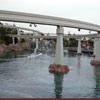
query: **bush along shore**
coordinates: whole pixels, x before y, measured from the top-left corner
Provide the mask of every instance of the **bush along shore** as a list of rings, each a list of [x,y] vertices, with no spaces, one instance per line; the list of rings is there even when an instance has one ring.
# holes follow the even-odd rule
[[[15,45],[11,44],[7,45],[3,44],[0,44],[0,52],[11,51],[17,51],[26,50],[30,50],[30,42],[24,42],[22,43],[16,43]]]

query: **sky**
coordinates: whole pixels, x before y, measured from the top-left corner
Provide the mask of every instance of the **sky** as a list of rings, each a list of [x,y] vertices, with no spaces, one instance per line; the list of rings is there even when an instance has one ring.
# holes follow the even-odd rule
[[[100,25],[100,0],[0,0],[0,10],[5,10],[14,11],[30,13],[37,14],[53,16],[72,19],[83,21],[84,21]],[[56,27],[52,26],[38,25],[36,26],[38,27],[34,27],[34,25],[31,27],[29,27],[29,24],[22,24],[24,23],[18,24],[20,23],[14,23],[15,24],[18,26],[24,26],[22,27],[32,28],[40,31],[46,33],[56,33]],[[69,30],[71,34],[77,33],[76,34],[82,33],[84,34],[89,32],[90,31],[83,30],[82,29],[79,33],[77,29],[68,28],[64,28],[64,34],[68,34]],[[10,24],[14,24],[12,23],[10,23]]]

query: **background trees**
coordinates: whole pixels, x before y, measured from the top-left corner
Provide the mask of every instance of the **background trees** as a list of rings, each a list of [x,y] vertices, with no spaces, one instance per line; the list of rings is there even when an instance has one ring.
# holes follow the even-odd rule
[[[4,44],[8,45],[8,44],[12,43],[12,38],[7,35],[10,34],[17,34],[17,29],[6,28],[2,26],[1,28],[0,26],[0,44],[4,43]],[[15,39],[15,42],[17,42],[17,39]]]

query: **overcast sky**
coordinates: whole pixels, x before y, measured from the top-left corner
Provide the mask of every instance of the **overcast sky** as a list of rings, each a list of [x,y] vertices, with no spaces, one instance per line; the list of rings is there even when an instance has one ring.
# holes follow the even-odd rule
[[[100,25],[100,0],[0,0],[0,10],[6,10],[15,11],[31,13],[46,15],[54,16],[59,17],[68,18],[78,20],[89,22]],[[39,30],[43,32],[52,32],[52,33],[56,32],[56,27],[48,26],[39,25],[36,27],[32,27],[32,28]],[[75,29],[63,28],[65,29],[65,33],[68,33],[66,32],[71,31],[71,33],[77,32],[77,33],[79,32]],[[21,26],[29,27],[29,24],[20,24],[14,23]],[[81,34],[83,32],[83,33],[88,31],[82,31],[81,30]]]

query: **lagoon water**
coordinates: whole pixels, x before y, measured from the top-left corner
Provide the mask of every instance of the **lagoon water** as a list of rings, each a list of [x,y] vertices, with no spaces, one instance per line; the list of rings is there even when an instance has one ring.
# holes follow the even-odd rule
[[[48,53],[44,54],[41,56],[34,58],[28,59],[27,56],[30,55],[30,52],[26,51],[21,51],[23,52],[16,52],[0,53],[0,98],[100,98],[100,67],[91,66],[90,63],[90,62],[93,58],[87,55],[77,56],[71,53],[67,53],[65,54],[64,63],[69,66],[70,71],[69,72],[68,74],[62,75],[55,75],[48,72],[48,68],[50,64],[54,63],[54,54]]]

